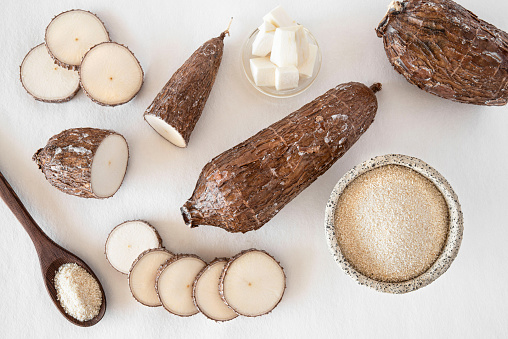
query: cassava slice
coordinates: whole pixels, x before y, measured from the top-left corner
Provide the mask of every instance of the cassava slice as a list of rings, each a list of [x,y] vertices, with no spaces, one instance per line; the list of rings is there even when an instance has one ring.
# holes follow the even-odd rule
[[[254,317],[266,314],[270,312],[278,305],[282,298],[286,287],[286,279],[284,271],[280,265],[274,258],[264,251],[253,249],[242,252],[230,259],[224,268],[221,277],[219,287],[220,294],[225,303],[237,313],[244,316]]]
[[[191,316],[199,312],[194,304],[192,296],[193,283],[197,275],[207,264],[202,259],[195,255],[189,254],[179,254],[169,260],[159,268],[156,280],[156,290],[160,301],[165,309],[171,313],[182,317]]]
[[[193,300],[195,305],[199,310],[203,314],[211,320],[220,321],[227,321],[236,318],[238,315],[230,308],[225,304],[220,295],[218,287],[222,271],[228,260],[227,258],[216,258],[200,271],[196,277],[193,286]]]
[[[130,268],[128,277],[129,287],[132,295],[137,301],[146,306],[152,307],[161,306],[156,290],[156,278],[159,267],[174,256],[172,253],[163,248],[156,248],[147,250],[140,254],[138,258],[134,262]]]
[[[52,19],[45,32],[45,44],[51,56],[57,64],[68,69],[77,70],[85,53],[93,46],[102,42],[109,41],[109,35],[102,21],[94,14],[90,12],[78,9],[75,9],[61,13]]]
[[[200,117],[213,86],[222,58],[224,46],[224,37],[229,33],[227,29],[217,37],[209,40],[196,50],[174,74],[158,94],[144,113],[144,117],[148,124],[160,135],[178,147],[186,147],[189,141],[191,133]]]
[[[373,122],[377,109],[377,100],[374,93],[381,89],[381,84],[375,84],[370,88],[360,83],[351,82],[339,85],[281,120],[264,129],[247,140],[215,157],[203,168],[191,198],[184,205],[181,210],[185,223],[191,227],[202,225],[210,225],[220,227],[230,232],[245,232],[259,228],[276,215],[280,210],[328,169],[354,144]]]
[[[143,252],[149,249],[162,247],[162,241],[156,229],[151,225],[145,221],[139,220],[132,221],[127,221],[115,227],[110,233],[106,241],[105,248],[105,255],[110,264],[118,271],[124,274],[128,274],[134,260]]]
[[[83,57],[79,71],[81,87],[88,97],[93,101],[101,105],[108,106],[114,106],[126,103],[132,99],[139,91],[143,83],[143,71],[139,62],[131,51],[126,47],[114,42],[105,42],[97,45],[90,49]]]
[[[459,102],[479,105],[496,106],[506,105],[508,101],[508,33],[480,19],[473,13],[451,0],[406,0],[402,1],[392,1],[387,14],[376,29],[377,35],[382,38],[387,57],[396,70],[411,83],[428,92],[443,98]]]
[[[63,192],[68,194],[86,198],[108,198],[115,194],[122,182],[126,172],[129,154],[127,142],[123,136],[113,131],[93,128],[77,128],[66,130],[50,138],[46,146],[40,149],[34,154],[33,159],[42,171],[49,183]]]
[[[79,76],[78,72],[66,69],[56,65],[48,53],[44,44],[41,44],[31,49],[25,57],[20,67],[20,79],[23,86],[27,92],[37,100],[52,103],[59,103],[68,101],[75,96],[79,89]]]

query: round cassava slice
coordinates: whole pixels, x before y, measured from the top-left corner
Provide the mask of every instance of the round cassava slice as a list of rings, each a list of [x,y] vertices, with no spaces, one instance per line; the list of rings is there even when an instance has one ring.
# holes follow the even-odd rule
[[[97,16],[90,12],[78,9],[75,9],[61,13],[52,19],[45,32],[45,44],[51,56],[59,66],[70,69],[77,70],[85,53],[92,47],[97,44],[110,40],[109,35],[103,23]]]
[[[237,313],[241,315],[252,317],[263,315],[272,311],[279,303],[284,293],[286,285],[285,283],[286,277],[283,269],[280,265],[274,258],[264,251],[253,249],[242,252],[229,260],[222,273],[219,288],[220,294],[225,303]]]
[[[189,254],[180,254],[167,261],[164,265],[159,268],[156,281],[156,288],[159,299],[165,309],[171,313],[182,317],[191,316],[199,312],[194,304],[192,296],[193,283],[197,275],[207,264],[202,259],[195,255]]]
[[[76,128],[66,130],[50,138],[46,146],[40,149],[34,154],[33,159],[38,165],[51,185],[68,194],[86,198],[108,198],[115,194],[122,182],[126,172],[129,155],[127,142],[123,136],[113,131],[91,128]]]
[[[152,307],[161,306],[156,290],[156,278],[159,267],[174,256],[172,253],[163,248],[156,248],[147,250],[140,254],[133,264],[129,271],[128,280],[131,293],[137,301],[146,306]]]
[[[227,258],[216,258],[199,272],[194,282],[193,289],[193,300],[195,305],[199,310],[203,314],[210,319],[217,321],[227,321],[235,318],[238,316],[232,309],[227,306],[221,298],[218,287],[222,271],[228,260]]]
[[[114,106],[126,103],[132,99],[139,91],[143,83],[143,71],[139,62],[131,51],[126,47],[114,42],[105,42],[97,45],[90,49],[83,57],[79,71],[81,86],[88,97],[98,104],[106,106]]]
[[[31,49],[25,57],[20,67],[20,79],[23,86],[27,92],[37,100],[45,102],[54,103],[66,102],[75,96],[79,89],[79,76],[78,72],[66,69],[56,65],[43,44],[40,44]]]
[[[105,255],[110,264],[118,271],[124,274],[128,274],[134,260],[143,252],[149,249],[162,247],[162,241],[157,231],[153,226],[146,222],[141,220],[134,220],[132,221],[127,221],[115,227],[110,233],[106,241],[105,248]]]

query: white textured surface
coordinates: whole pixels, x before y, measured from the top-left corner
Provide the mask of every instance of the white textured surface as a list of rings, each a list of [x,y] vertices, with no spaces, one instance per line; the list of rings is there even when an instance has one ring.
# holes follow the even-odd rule
[[[279,3],[271,1],[180,1],[43,1],[37,2],[8,1],[2,4],[0,64],[4,72],[0,86],[0,168],[42,228],[58,243],[80,256],[93,268],[104,286],[108,305],[103,320],[90,329],[76,327],[63,318],[51,302],[45,290],[35,252],[28,236],[5,205],[1,203],[0,289],[5,293],[0,309],[3,338],[120,338],[201,337],[218,338],[303,337],[380,338],[453,338],[506,337],[508,330],[507,218],[508,107],[478,107],[446,101],[417,89],[392,69],[374,29],[384,15],[389,1],[297,1],[280,1],[292,17],[311,31],[322,48],[323,62],[318,79],[307,92],[290,99],[272,99],[256,91],[245,78],[239,61],[242,42],[259,24],[259,18]],[[461,250],[448,272],[426,288],[404,295],[383,294],[359,285],[343,273],[330,254],[325,240],[323,223],[326,200],[339,178],[353,166],[375,155],[398,153],[419,157],[444,174],[458,195],[464,212],[465,228]],[[335,85],[352,80],[366,83],[383,82],[377,118],[369,130],[343,158],[259,231],[244,234],[229,234],[220,229],[208,227],[188,229],[183,222],[178,209],[192,193],[201,168],[213,157],[298,108]],[[173,252],[193,252],[210,261],[216,256],[230,256],[254,246],[270,252],[285,267],[288,287],[280,305],[270,315],[251,319],[241,317],[219,325],[199,314],[188,319],[172,316],[162,308],[146,308],[131,298],[125,276],[115,271],[104,258],[104,243],[110,230],[122,221],[139,218],[148,220],[159,230],[166,246]],[[113,40],[129,46],[145,69],[145,82],[139,94],[130,103],[112,108],[95,105],[82,92],[66,104],[49,104],[33,101],[19,83],[19,65],[30,48],[43,41],[44,28],[55,14],[73,8],[82,8],[97,13],[109,30]],[[125,181],[115,196],[106,200],[88,200],[65,195],[48,184],[30,157],[53,135],[67,128],[85,126],[114,129],[125,136],[132,152]],[[225,53],[211,97],[186,149],[177,148],[156,134],[141,116],[161,87],[198,46],[224,30],[233,15],[232,36],[225,39]],[[497,0],[461,0],[462,5],[499,27],[508,31],[508,2]]]

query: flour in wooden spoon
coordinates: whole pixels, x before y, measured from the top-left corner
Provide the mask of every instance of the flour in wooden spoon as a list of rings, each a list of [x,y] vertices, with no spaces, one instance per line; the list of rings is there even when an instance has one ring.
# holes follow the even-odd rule
[[[75,263],[68,263],[61,266],[55,274],[55,286],[57,293],[57,298],[67,314],[80,321],[87,321],[92,319],[99,314],[102,302],[102,294],[98,282],[83,268]]]

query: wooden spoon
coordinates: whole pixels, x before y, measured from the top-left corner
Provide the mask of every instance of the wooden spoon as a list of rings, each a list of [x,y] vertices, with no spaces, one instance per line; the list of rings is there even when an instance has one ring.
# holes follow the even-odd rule
[[[86,327],[94,325],[101,320],[104,315],[106,308],[106,300],[103,288],[97,277],[85,262],[76,256],[55,243],[43,232],[30,215],[12,188],[4,177],[0,171],[0,196],[11,210],[29,235],[37,251],[46,288],[55,305],[64,316],[72,323],[79,326]],[[54,280],[55,274],[59,267],[66,263],[75,263],[83,268],[98,282],[102,296],[102,302],[100,310],[97,316],[87,321],[80,321],[67,314],[58,300]]]

